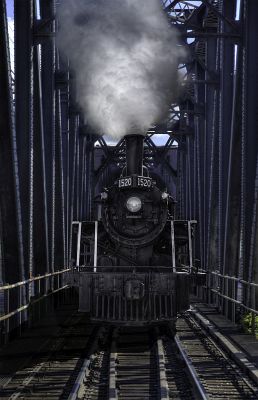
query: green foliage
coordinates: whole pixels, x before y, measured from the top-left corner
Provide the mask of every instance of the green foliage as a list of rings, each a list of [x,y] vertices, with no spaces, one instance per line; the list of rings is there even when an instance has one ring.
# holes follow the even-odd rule
[[[256,337],[258,340],[258,315],[254,315],[250,312],[251,313],[247,313],[242,317],[241,322],[241,324],[243,328],[246,333],[254,333]],[[253,331],[254,328],[254,332]]]

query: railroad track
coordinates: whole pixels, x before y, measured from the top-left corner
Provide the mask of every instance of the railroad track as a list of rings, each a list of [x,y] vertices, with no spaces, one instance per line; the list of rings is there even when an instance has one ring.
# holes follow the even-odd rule
[[[142,399],[158,399],[159,384],[157,352],[157,343],[154,344],[154,340],[150,331],[146,330],[123,330],[113,339],[109,373],[110,377],[109,394],[109,399],[125,399],[134,398],[135,400]]]
[[[258,399],[257,387],[218,346],[197,323],[189,314],[178,319],[177,327],[178,334],[173,339],[166,329],[157,329],[123,328],[114,330],[113,334],[106,338],[105,348],[98,352],[89,370],[89,375],[85,375],[80,384],[80,396],[74,396],[71,400],[79,399],[96,400],[104,399],[115,400],[133,400],[158,399],[163,400],[180,399]]]
[[[214,341],[211,337],[197,322],[190,314],[178,319],[177,328],[177,333],[175,340],[180,351],[187,365],[198,390],[200,398],[205,399],[258,399],[258,388],[245,372],[242,371],[232,360]]]
[[[71,400],[79,399],[92,400],[99,399],[120,400],[135,399],[133,400],[158,399],[164,400],[173,399],[192,399],[196,398],[193,392],[191,383],[185,368],[184,363],[180,357],[175,344],[171,344],[172,339],[156,329],[138,328],[121,328],[114,330],[106,340],[104,347],[97,353],[91,363],[90,367],[82,380],[76,396],[71,397]]]
[[[39,350],[37,354],[32,355],[23,367],[18,370],[6,384],[1,387],[0,392],[0,399],[8,399],[12,400],[17,399],[50,399],[52,400],[68,398],[84,362],[86,354],[93,351],[92,348],[97,342],[101,334],[100,328],[87,322],[82,314],[74,313],[61,326],[55,338],[48,339]]]
[[[56,337],[51,343],[47,341],[36,357],[36,355],[5,384],[0,391],[0,399],[35,399],[102,400],[107,399],[112,400],[179,399],[183,400],[198,399],[258,399],[257,387],[250,380],[202,329],[190,314],[180,317],[177,324],[177,334],[174,339],[167,328],[105,328],[92,325],[84,319],[83,315],[75,313],[64,323]]]

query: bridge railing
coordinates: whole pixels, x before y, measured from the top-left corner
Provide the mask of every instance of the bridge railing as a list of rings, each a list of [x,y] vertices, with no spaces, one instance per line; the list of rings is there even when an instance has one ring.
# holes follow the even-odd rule
[[[28,311],[36,304],[68,287],[63,281],[64,274],[71,270],[68,268],[53,272],[36,276],[29,279],[11,284],[5,284],[0,287],[1,308],[0,317],[0,336],[5,337],[4,341],[8,341],[10,331],[16,328],[21,327],[22,323],[29,319]]]
[[[258,314],[258,304],[257,300],[258,290],[258,283],[247,281],[239,277],[224,275],[217,271],[206,271],[207,280],[205,288],[206,296],[205,296],[208,303],[216,306],[223,314],[234,322],[238,322],[244,315],[249,314],[251,315],[251,324],[250,329],[254,334],[258,327],[256,322]]]

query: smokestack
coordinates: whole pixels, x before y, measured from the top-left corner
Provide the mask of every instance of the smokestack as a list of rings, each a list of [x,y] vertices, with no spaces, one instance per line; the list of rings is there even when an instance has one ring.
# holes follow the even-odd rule
[[[142,176],[143,158],[143,148],[144,136],[137,134],[130,134],[132,135],[127,135],[125,136],[126,148],[126,160],[127,176],[130,176],[134,174]]]

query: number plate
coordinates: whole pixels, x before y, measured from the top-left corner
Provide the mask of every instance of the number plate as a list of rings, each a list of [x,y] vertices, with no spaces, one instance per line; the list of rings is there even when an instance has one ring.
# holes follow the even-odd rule
[[[132,177],[127,177],[129,178],[123,178],[119,179],[119,188],[127,187],[131,187],[132,185]]]
[[[150,188],[152,184],[152,180],[149,178],[142,177],[138,177],[137,180],[138,187]]]
[[[152,184],[152,179],[150,178],[139,176],[131,176],[133,177],[128,177],[120,178],[118,181],[118,187],[121,188],[137,187],[146,188],[151,188]]]

